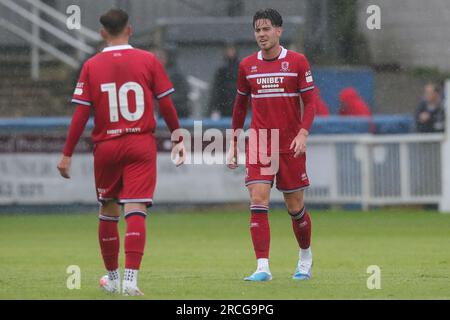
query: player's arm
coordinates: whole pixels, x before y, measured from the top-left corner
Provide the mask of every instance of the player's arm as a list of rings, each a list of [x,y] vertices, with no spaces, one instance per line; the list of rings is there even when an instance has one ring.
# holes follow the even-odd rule
[[[89,86],[89,61],[83,65],[78,82],[75,89],[72,99],[72,103],[76,104],[76,107],[67,136],[62,158],[58,164],[57,167],[62,177],[69,179],[70,175],[71,158],[74,150],[84,130],[89,118],[92,102]]]
[[[310,90],[303,93],[301,93],[301,98],[303,102],[304,106],[304,110],[303,114],[302,125],[299,133],[306,133],[306,135],[308,135],[313,123],[315,116],[315,105],[316,97],[314,93],[314,90]]]
[[[62,177],[69,179],[70,175],[71,159],[75,148],[84,130],[90,114],[90,108],[86,106],[82,105],[78,105],[73,115],[66,141],[62,157],[57,167]]]
[[[175,90],[168,76],[166,71],[160,61],[159,61],[152,55],[150,60],[151,66],[150,70],[152,80],[151,89],[158,102],[160,113],[167,125],[172,135],[172,161],[178,156],[178,159],[175,163],[177,167],[181,166],[185,161],[185,156],[186,152],[182,138],[182,136],[174,134],[179,128],[179,121],[176,109],[170,96]],[[175,139],[176,135],[179,138]]]
[[[178,155],[178,159],[176,163],[177,167],[181,166],[185,160],[185,149],[182,135],[178,136],[173,133],[180,128],[179,123],[177,112],[170,95],[167,95],[159,100],[159,107],[160,113],[164,120],[171,133],[172,147],[172,160],[176,154]]]
[[[250,99],[248,95],[243,95],[239,93],[238,93],[235,98],[232,117],[233,140],[236,141],[238,137],[244,126],[244,125],[246,118],[248,104]]]
[[[179,121],[176,109],[170,96],[167,96],[159,100],[159,111],[171,133],[180,128],[179,123]]]
[[[232,122],[232,134],[231,138],[229,151],[227,157],[227,164],[230,169],[236,169],[238,166],[237,161],[238,153],[239,153],[237,145],[238,145],[238,139],[240,132],[241,132],[245,122],[249,97],[238,93],[236,96],[233,109]]]
[[[301,94],[301,98],[303,102],[304,107],[303,118],[301,128],[298,133],[294,140],[293,140],[291,144],[290,149],[294,150],[294,157],[298,157],[301,154],[306,152],[306,144],[310,129],[314,120],[315,114],[315,99],[314,90],[310,90]]]
[[[248,83],[246,78],[245,71],[241,63],[239,67],[238,76],[238,88],[233,108],[232,121],[232,134],[230,143],[230,147],[227,158],[227,164],[230,169],[234,169],[238,167],[237,162],[238,153],[237,142],[239,135],[242,130],[244,126],[247,113],[247,109],[250,97],[250,93],[251,89]]]
[[[294,157],[298,157],[301,153],[302,154],[306,152],[306,144],[310,129],[313,123],[315,116],[315,102],[316,96],[314,93],[314,84],[308,61],[304,58],[301,62],[300,72],[299,79],[299,85],[300,97],[303,103],[303,114],[301,127],[297,135],[291,143],[290,149],[294,151]]]

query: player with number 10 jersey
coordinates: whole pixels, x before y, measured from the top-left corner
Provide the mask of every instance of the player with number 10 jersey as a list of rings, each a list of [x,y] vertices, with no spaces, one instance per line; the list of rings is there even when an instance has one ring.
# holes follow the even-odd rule
[[[134,296],[142,294],[137,285],[137,276],[140,268],[146,240],[146,228],[145,221],[148,206],[152,205],[156,179],[156,144],[154,134],[156,123],[153,104],[156,97],[159,101],[159,110],[171,132],[179,128],[177,113],[170,96],[174,89],[163,67],[153,54],[133,48],[128,42],[132,32],[127,13],[119,9],[111,9],[99,19],[103,26],[101,33],[107,45],[104,50],[87,61],[83,66],[72,100],[77,106],[72,120],[62,158],[57,167],[64,178],[70,178],[69,174],[72,154],[91,113],[94,117],[94,127],[92,134],[94,145],[94,168],[97,197],[101,204],[99,212],[99,240],[103,259],[108,274],[101,278],[101,286],[107,293],[121,293]],[[123,205],[123,209],[127,225],[125,236],[125,268],[121,285],[118,259],[120,243],[117,224],[122,210],[119,205]],[[184,162],[184,147],[182,141],[173,141],[173,147],[180,157],[177,166]]]
[[[129,45],[106,47],[103,51],[86,62],[83,67],[72,99],[73,103],[90,107],[94,115],[94,128],[92,132],[92,139],[95,144],[95,174],[98,197],[100,201],[104,201],[116,199],[120,203],[133,202],[142,202],[151,205],[156,181],[156,143],[153,135],[156,125],[153,102],[155,98],[161,99],[171,94],[174,90],[173,86],[161,64],[153,54],[142,50],[136,49]],[[123,167],[124,161],[110,162],[112,153],[117,157],[122,156],[131,162],[138,162],[142,165],[133,164],[133,170]],[[125,170],[125,175],[121,174]]]

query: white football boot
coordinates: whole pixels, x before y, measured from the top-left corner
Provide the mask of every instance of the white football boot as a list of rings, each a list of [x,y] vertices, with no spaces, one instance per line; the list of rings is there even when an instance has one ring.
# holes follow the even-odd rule
[[[123,290],[122,292],[124,296],[143,296],[144,294],[137,286],[132,283],[128,281],[124,281],[123,284]]]
[[[109,294],[120,294],[121,290],[120,285],[120,278],[115,280],[110,280],[109,276],[107,274],[100,279],[100,288],[104,291]]]
[[[301,249],[299,255],[299,261],[295,272],[292,279],[301,281],[306,280],[310,280],[312,277],[312,268],[313,262],[311,248],[309,248],[305,250]]]

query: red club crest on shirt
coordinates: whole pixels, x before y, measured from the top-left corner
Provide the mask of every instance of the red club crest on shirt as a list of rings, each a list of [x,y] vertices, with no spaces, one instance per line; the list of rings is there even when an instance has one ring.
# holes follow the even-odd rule
[[[287,61],[285,61],[281,63],[281,70],[285,72],[288,71],[289,71],[289,62]]]

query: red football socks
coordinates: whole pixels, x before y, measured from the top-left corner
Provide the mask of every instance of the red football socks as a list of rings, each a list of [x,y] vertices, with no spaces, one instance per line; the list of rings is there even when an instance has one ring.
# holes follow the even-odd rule
[[[264,258],[269,259],[270,235],[270,229],[268,217],[268,212],[269,208],[267,206],[259,205],[253,205],[250,207],[251,211],[251,222],[250,227],[251,235],[255,253],[257,259]]]
[[[126,224],[127,222],[125,241],[125,268],[129,269],[138,270],[140,269],[141,262],[144,251],[146,239],[146,223],[145,225],[146,212],[135,211],[125,214]]]
[[[296,213],[288,213],[291,215],[292,219],[293,230],[298,243],[301,249],[307,249],[310,247],[311,239],[311,221],[310,216],[308,212],[304,207],[300,212]]]
[[[101,252],[104,262],[105,267],[109,271],[113,271],[118,269],[118,260],[120,244],[118,225],[119,217],[112,217],[104,215],[99,215],[99,224],[98,233]]]

